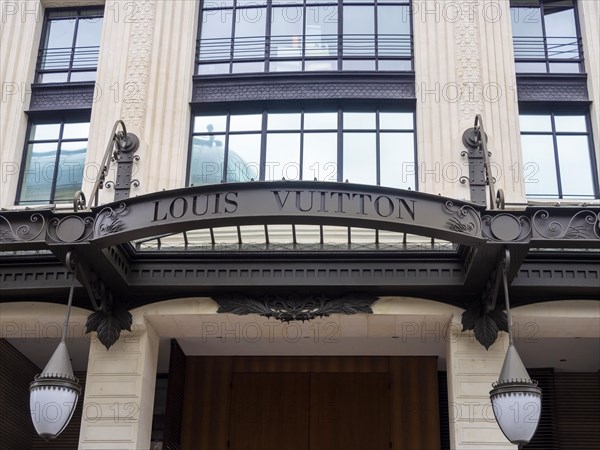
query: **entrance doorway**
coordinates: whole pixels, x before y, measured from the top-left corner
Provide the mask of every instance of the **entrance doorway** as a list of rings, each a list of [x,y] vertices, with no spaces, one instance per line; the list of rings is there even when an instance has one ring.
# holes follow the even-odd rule
[[[435,357],[192,357],[186,359],[185,396],[182,429],[182,448],[198,450],[358,450],[439,450],[440,446],[437,362]]]

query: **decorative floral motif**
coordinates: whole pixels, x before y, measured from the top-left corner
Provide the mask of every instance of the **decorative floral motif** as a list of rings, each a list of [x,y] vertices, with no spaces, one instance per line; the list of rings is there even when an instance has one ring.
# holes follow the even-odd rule
[[[447,224],[448,228],[456,232],[477,236],[481,235],[481,219],[477,210],[475,210],[471,205],[465,205],[461,207],[455,206],[452,201],[447,201],[444,206],[444,208],[448,213],[454,215],[448,220]]]
[[[220,306],[217,313],[231,313],[239,315],[257,314],[268,318],[273,317],[283,322],[298,321],[309,321],[319,317],[327,317],[334,313],[343,314],[372,313],[371,304],[378,300],[375,295],[349,295],[333,298],[322,296],[302,296],[298,295],[282,296],[266,296],[255,298],[243,295],[232,295],[213,298]]]
[[[17,242],[25,242],[32,241],[39,237],[45,229],[46,222],[44,216],[39,213],[35,213],[30,216],[29,220],[32,225],[27,224],[23,224],[14,229],[13,226],[6,216],[0,215],[0,243]]]
[[[94,236],[99,237],[118,232],[122,230],[124,225],[120,218],[120,216],[127,214],[127,207],[125,203],[121,203],[114,209],[110,207],[106,207],[99,212],[94,223]]]
[[[546,239],[571,239],[575,240],[582,239],[600,239],[600,212],[591,210],[580,210],[570,217],[551,220],[548,210],[539,210],[533,216],[532,221],[535,232],[540,236]]]
[[[483,236],[489,240],[499,242],[518,242],[523,241],[531,236],[531,220],[527,217],[523,215],[519,216],[503,213],[495,215],[484,215],[482,218],[482,230]]]

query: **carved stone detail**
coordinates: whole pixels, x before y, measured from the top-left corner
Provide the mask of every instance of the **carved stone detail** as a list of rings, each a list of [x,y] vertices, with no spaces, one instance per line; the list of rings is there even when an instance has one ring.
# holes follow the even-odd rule
[[[148,96],[150,75],[153,62],[152,53],[155,24],[156,8],[157,4],[156,0],[138,0],[131,20],[130,40],[125,79],[126,83],[132,83],[135,87],[135,97],[123,103],[121,118],[126,121],[129,129],[139,133],[139,137],[143,136],[146,111],[146,100]]]
[[[268,318],[273,317],[283,322],[298,321],[307,321],[337,313],[346,315],[360,313],[373,314],[371,306],[379,297],[371,295],[347,295],[332,298],[324,296],[307,296],[295,295],[283,296],[279,295],[258,297],[249,297],[242,294],[235,295],[212,297],[219,305],[218,313],[231,313],[239,315],[257,314]]]

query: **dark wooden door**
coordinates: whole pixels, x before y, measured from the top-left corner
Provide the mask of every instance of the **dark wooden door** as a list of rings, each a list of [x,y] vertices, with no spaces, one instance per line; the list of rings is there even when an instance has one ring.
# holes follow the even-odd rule
[[[185,396],[182,425],[182,448],[189,450],[385,450],[429,450],[439,450],[440,440],[437,391],[437,365],[435,357],[333,357],[189,357],[186,362]]]
[[[312,373],[311,377],[310,428],[310,450],[388,450],[390,445],[389,397],[389,376],[385,373]]]
[[[309,373],[235,373],[233,376],[231,402],[230,439],[230,450],[309,450]]]

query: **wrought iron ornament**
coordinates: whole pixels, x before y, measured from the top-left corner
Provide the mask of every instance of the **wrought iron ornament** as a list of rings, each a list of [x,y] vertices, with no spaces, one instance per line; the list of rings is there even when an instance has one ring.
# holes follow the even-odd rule
[[[283,322],[300,321],[308,321],[318,318],[327,317],[333,314],[341,314],[350,315],[360,313],[373,314],[371,306],[378,298],[377,296],[358,294],[351,294],[333,298],[322,295],[318,296],[304,296],[293,294],[287,296],[281,295],[250,297],[242,294],[234,295],[212,297],[219,305],[218,313],[230,313],[238,315],[256,314],[268,318],[275,318]]]

